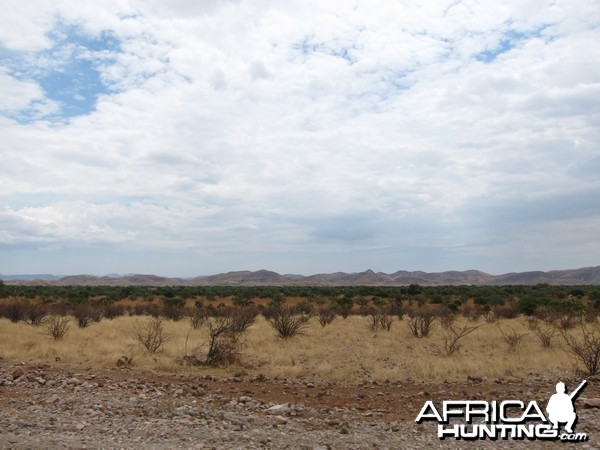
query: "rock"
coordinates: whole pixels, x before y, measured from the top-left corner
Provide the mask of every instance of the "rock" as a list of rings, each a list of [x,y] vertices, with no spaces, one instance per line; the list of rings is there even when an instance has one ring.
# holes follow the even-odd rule
[[[589,398],[583,398],[582,401],[583,407],[587,409],[596,408],[600,408],[600,398],[593,398],[587,399]]]
[[[12,375],[13,379],[14,380],[24,375],[25,372],[23,368],[21,367],[17,367],[12,371]]]
[[[288,420],[285,417],[281,416],[276,416],[275,419],[276,424],[279,425],[283,425],[287,424]]]
[[[180,388],[181,389],[176,389],[173,394],[173,397],[177,398],[183,395],[184,394],[184,390]]]
[[[315,384],[314,383],[310,383],[310,382],[306,384],[306,387],[309,388],[315,388]]]
[[[50,397],[46,399],[45,403],[48,404],[52,404],[57,403],[60,399],[58,395],[56,394],[55,394]]]
[[[85,428],[86,424],[82,422],[78,422],[75,427],[78,431],[82,431]]]
[[[290,407],[286,404],[280,404],[272,406],[266,410],[269,414],[280,415],[284,415],[290,412]]]

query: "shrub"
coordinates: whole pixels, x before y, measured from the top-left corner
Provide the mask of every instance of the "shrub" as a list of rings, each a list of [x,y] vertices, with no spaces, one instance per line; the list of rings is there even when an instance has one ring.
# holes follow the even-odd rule
[[[1,305],[1,309],[0,311],[1,315],[9,319],[11,322],[16,323],[24,319],[26,312],[26,304],[22,301],[11,301]]]
[[[545,300],[541,298],[537,297],[522,297],[515,303],[515,307],[519,313],[530,316],[533,315],[536,309],[544,304]]]
[[[107,305],[106,305],[104,309],[104,317],[108,319],[113,319],[117,317],[123,316],[125,313],[125,307],[120,304],[112,303]]]
[[[85,328],[92,322],[100,322],[102,315],[99,309],[88,304],[79,304],[74,307],[72,312],[80,328]]]
[[[335,307],[337,311],[345,320],[351,312],[353,305],[353,298],[347,296],[343,296],[345,297],[335,299]]]
[[[143,323],[137,323],[135,326],[135,332],[138,342],[151,354],[157,353],[170,338],[170,337],[164,330],[163,318],[159,317],[153,317]]]
[[[59,340],[63,338],[66,334],[69,328],[70,318],[63,316],[53,315],[48,317],[45,321],[47,334],[55,340]]]
[[[419,312],[409,314],[407,325],[412,336],[419,338],[428,337],[435,324],[436,319],[435,315],[431,312]]]
[[[205,321],[207,317],[207,311],[202,308],[195,308],[190,311],[189,318],[190,324],[193,329],[199,329]]]
[[[166,318],[174,321],[178,321],[182,319],[184,315],[185,300],[183,298],[176,296],[171,292],[166,291],[167,296],[162,298],[162,303],[161,314]]]
[[[369,321],[369,327],[372,332],[376,333],[380,329],[390,331],[393,322],[394,316],[392,313],[390,308],[386,307],[379,307],[379,308],[372,310],[368,317]]]
[[[233,331],[233,326],[234,318],[221,315],[220,317],[212,317],[207,321],[207,325],[209,336],[209,346],[205,361],[205,365],[214,366],[227,365],[236,362],[240,358],[241,340],[241,333]]]
[[[462,345],[461,345],[460,341],[465,337],[477,329],[479,326],[470,326],[468,320],[461,328],[453,324],[449,325],[446,329],[446,333],[443,339],[443,346],[440,348],[436,346],[436,349],[442,354],[447,357],[449,357],[459,351]]]
[[[574,336],[561,329],[561,333],[567,345],[573,356],[579,363],[583,364],[587,374],[591,376],[597,374],[600,368],[600,328],[598,323],[590,324],[586,324],[582,320],[580,325],[582,334],[580,338]]]
[[[265,312],[265,317],[269,323],[275,330],[280,338],[289,338],[302,333],[308,322],[309,316],[305,314],[299,313],[296,309],[280,305],[281,306],[274,307]]]
[[[446,309],[441,311],[439,315],[439,320],[442,327],[442,328],[447,329],[451,328],[454,324],[457,318],[456,314],[452,313],[450,309]]]
[[[512,328],[506,332],[499,327],[501,333],[504,341],[506,342],[508,346],[510,351],[515,352],[518,348],[519,345],[527,334],[528,333],[519,333]]]
[[[250,307],[234,310],[230,313],[231,317],[231,331],[235,333],[242,333],[246,331],[255,321],[257,314],[257,309]]]
[[[538,317],[534,316],[527,316],[523,319],[525,324],[529,330],[534,331],[538,329],[539,327],[539,321]]]
[[[507,303],[500,305],[496,305],[492,308],[494,316],[498,319],[509,319],[517,317],[518,311],[514,308],[512,304]]]
[[[336,316],[335,311],[332,307],[327,307],[325,308],[320,309],[317,315],[318,320],[321,326],[324,327],[329,324],[334,320]]]
[[[48,313],[48,309],[46,305],[41,303],[35,302],[31,302],[27,304],[25,312],[25,317],[31,325],[38,326],[42,324],[45,318]]]
[[[552,328],[543,328],[539,326],[534,330],[541,344],[542,348],[547,348],[551,347],[552,343],[552,339],[556,334],[556,329]]]

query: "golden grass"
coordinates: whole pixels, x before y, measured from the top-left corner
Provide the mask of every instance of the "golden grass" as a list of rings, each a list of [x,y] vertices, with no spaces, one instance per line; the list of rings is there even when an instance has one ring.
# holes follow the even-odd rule
[[[25,361],[55,364],[56,356],[61,362],[96,367],[114,367],[118,359],[124,355],[132,358],[135,369],[232,375],[242,373],[252,376],[262,374],[270,378],[274,377],[310,380],[333,380],[341,382],[357,382],[367,380],[415,380],[444,381],[465,380],[467,376],[495,378],[524,378],[535,374],[553,380],[573,373],[574,365],[573,358],[562,348],[560,336],[556,335],[554,345],[548,349],[543,349],[534,333],[526,328],[521,319],[502,320],[494,324],[478,322],[479,328],[463,339],[461,351],[450,357],[442,356],[434,349],[442,345],[445,330],[438,324],[430,337],[418,339],[410,336],[406,321],[395,320],[390,331],[370,332],[365,317],[351,316],[346,319],[338,317],[323,329],[315,318],[311,319],[303,335],[284,340],[277,337],[264,318],[260,315],[244,336],[244,346],[240,363],[223,369],[200,367],[182,367],[174,361],[183,355],[185,342],[190,326],[187,320],[176,322],[164,320],[165,330],[171,337],[161,352],[150,356],[135,339],[135,324],[148,319],[144,317],[120,317],[113,320],[103,320],[81,330],[73,320],[64,340],[55,341],[46,335],[44,326],[36,327],[22,323],[13,324],[6,319],[0,319],[0,357],[17,362]],[[502,338],[499,326],[506,331],[512,329],[520,333],[528,333],[517,352],[511,352]],[[198,346],[201,354],[206,351],[207,331],[202,328],[189,333],[188,351]]]

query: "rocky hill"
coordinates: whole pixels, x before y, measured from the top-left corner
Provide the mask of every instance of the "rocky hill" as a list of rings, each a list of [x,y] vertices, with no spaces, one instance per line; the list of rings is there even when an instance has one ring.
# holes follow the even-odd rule
[[[269,270],[247,271],[236,271],[192,278],[171,278],[152,275],[136,275],[98,277],[89,275],[77,275],[57,278],[47,275],[38,279],[33,275],[10,276],[0,275],[6,284],[39,285],[90,285],[121,286],[132,285],[155,286],[176,286],[181,285],[194,286],[227,285],[257,286],[261,285],[282,286],[402,286],[417,284],[426,286],[447,285],[531,285],[543,283],[555,285],[600,285],[600,266],[568,270],[558,270],[546,272],[539,271],[493,275],[475,270],[461,271],[450,271],[431,273],[419,271],[399,271],[392,273],[375,272],[371,270],[355,273],[340,272],[307,276],[292,274],[282,275]]]

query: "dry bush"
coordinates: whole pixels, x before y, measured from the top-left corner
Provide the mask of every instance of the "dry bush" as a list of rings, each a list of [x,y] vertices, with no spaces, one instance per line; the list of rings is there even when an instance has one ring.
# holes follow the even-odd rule
[[[539,327],[539,319],[535,316],[526,316],[524,319],[525,326],[530,330],[532,331],[536,331]]]
[[[142,323],[138,323],[134,326],[136,339],[150,354],[154,354],[159,351],[170,338],[170,337],[164,330],[163,318],[159,317],[153,317]]]
[[[596,375],[600,368],[600,327],[597,322],[591,325],[581,321],[580,325],[581,331],[581,337],[577,337],[572,334],[567,333],[564,329],[561,329],[561,333],[573,357],[584,366],[587,375]]]
[[[270,325],[274,328],[280,338],[289,338],[303,333],[310,316],[300,313],[295,309],[281,305],[270,308],[268,311],[265,311],[265,317]]]
[[[126,311],[124,306],[120,304],[114,303],[110,303],[105,306],[103,314],[104,314],[104,317],[111,320],[124,315]]]
[[[48,309],[46,305],[42,303],[36,302],[31,302],[27,304],[25,312],[25,317],[31,325],[38,326],[42,324],[44,320],[48,313]]]
[[[395,315],[393,313],[391,308],[386,306],[387,307],[380,307],[376,309],[372,309],[368,317],[369,324],[369,328],[372,332],[377,333],[379,329],[390,331],[392,325],[394,320]]]
[[[552,344],[552,338],[556,335],[557,331],[556,329],[551,327],[543,328],[539,326],[534,330],[541,344],[542,348],[550,348]]]
[[[76,320],[79,327],[82,328],[86,328],[90,323],[95,322],[99,322],[102,317],[102,313],[99,308],[93,306],[88,304],[79,304],[74,307],[72,313]]]
[[[330,307],[325,307],[327,308],[323,308],[318,311],[317,316],[319,322],[322,327],[324,327],[329,324],[335,319],[336,315],[335,311],[334,309]]]
[[[501,319],[510,319],[514,318],[518,316],[518,312],[511,303],[507,303],[499,305],[494,305],[492,310],[496,318]]]
[[[510,326],[510,331],[505,332],[499,325],[498,327],[502,336],[502,338],[507,344],[511,352],[515,352],[524,338],[528,333],[519,333],[514,329]]]
[[[451,329],[453,326],[457,318],[456,314],[454,314],[449,310],[444,310],[439,316],[440,325],[446,330]]]
[[[487,323],[494,323],[497,319],[497,317],[494,311],[491,308],[486,310],[482,313],[482,316],[486,322]]]
[[[234,333],[243,333],[255,322],[258,311],[253,307],[236,308],[230,313],[231,321],[230,329]]]
[[[44,322],[46,327],[46,333],[55,340],[61,340],[66,334],[69,328],[70,319],[65,316],[52,315],[46,318]]]
[[[207,318],[207,311],[203,308],[194,308],[189,314],[188,318],[191,326],[193,329],[197,329],[201,327]]]
[[[181,305],[177,304],[173,304],[165,302],[161,309],[161,315],[168,319],[175,321],[175,322],[181,320],[185,315],[185,309]]]
[[[584,320],[589,323],[594,323],[598,320],[598,316],[600,312],[598,308],[590,304],[588,304],[585,309],[584,314]]]
[[[470,325],[470,321],[467,321],[460,327],[453,324],[447,327],[445,336],[443,338],[443,343],[442,347],[435,346],[436,350],[444,356],[449,357],[458,352],[462,346],[460,341],[479,327],[480,326]]]
[[[577,322],[577,315],[573,312],[568,312],[566,313],[563,311],[548,307],[540,308],[536,311],[536,316],[543,320],[547,323],[562,330],[566,330],[574,328]]]
[[[240,357],[241,344],[241,333],[233,331],[234,321],[233,317],[222,316],[217,317],[212,317],[207,320],[207,325],[209,337],[208,350],[205,361],[205,364],[209,366],[219,366],[228,365],[238,361]]]
[[[410,313],[407,323],[410,333],[414,337],[421,338],[428,337],[435,324],[436,319],[435,315],[431,312],[424,311],[426,312]]]
[[[16,323],[24,319],[26,312],[26,304],[22,301],[13,300],[5,303],[0,303],[0,315],[9,319],[11,322]]]
[[[569,314],[564,314],[558,317],[558,327],[562,330],[567,330],[575,327],[576,321],[576,316],[571,313],[567,313]]]

